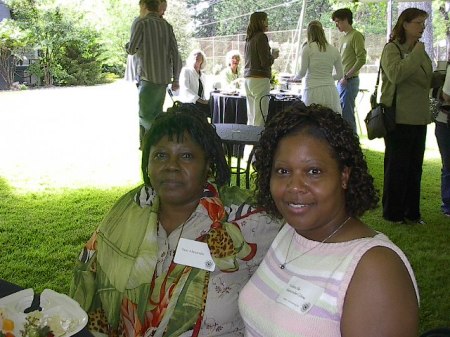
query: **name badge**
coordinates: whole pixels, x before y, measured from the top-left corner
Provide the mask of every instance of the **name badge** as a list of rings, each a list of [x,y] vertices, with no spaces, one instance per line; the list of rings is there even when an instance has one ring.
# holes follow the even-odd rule
[[[298,277],[294,276],[290,280],[287,286],[280,294],[277,299],[277,302],[282,304],[292,309],[301,314],[307,313],[318,300],[323,292],[324,289]]]
[[[175,263],[193,267],[210,271],[214,271],[215,268],[215,264],[210,253],[209,247],[206,243],[188,239],[180,238],[175,255],[174,260]]]

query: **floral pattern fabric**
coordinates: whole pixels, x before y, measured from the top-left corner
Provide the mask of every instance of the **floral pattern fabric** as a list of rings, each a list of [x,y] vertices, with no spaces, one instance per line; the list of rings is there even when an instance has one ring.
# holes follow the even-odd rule
[[[238,294],[260,263],[280,227],[281,223],[270,218],[263,212],[252,207],[238,198],[236,203],[230,202],[223,206],[214,186],[210,184],[196,210],[186,222],[168,235],[160,224],[157,225],[156,235],[157,249],[155,270],[153,274],[148,275],[151,289],[144,315],[145,319],[141,320],[138,305],[125,295],[120,310],[120,318],[118,329],[111,329],[106,333],[110,335],[142,336],[243,336],[243,324],[238,311],[237,302]],[[217,266],[214,272],[201,271],[195,268],[174,264],[173,258],[180,237],[187,239],[203,241],[207,242]],[[135,196],[135,202],[142,208],[150,207],[157,198],[153,191],[143,187]],[[95,263],[96,234],[94,234],[80,257],[83,263]],[[232,245],[227,248],[227,244],[234,244],[239,236],[235,233],[241,233],[247,245]],[[170,301],[171,297],[188,306],[186,310],[177,310],[177,301]],[[217,240],[216,234],[221,238],[217,247],[207,240]],[[96,326],[90,322],[90,328],[96,331]],[[221,246],[227,251],[223,254]],[[182,316],[185,311],[189,317]]]

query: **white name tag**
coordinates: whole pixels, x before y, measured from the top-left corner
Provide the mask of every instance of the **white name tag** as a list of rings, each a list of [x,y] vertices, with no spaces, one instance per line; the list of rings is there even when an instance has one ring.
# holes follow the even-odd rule
[[[310,282],[294,276],[290,279],[286,288],[280,294],[277,299],[277,302],[282,304],[302,314],[307,313],[320,297],[323,292],[323,288],[317,286]]]
[[[209,247],[206,243],[193,240],[181,238],[178,243],[177,249],[175,254],[174,261],[175,263],[189,266],[210,271],[214,271],[215,267],[215,264],[210,253]]]

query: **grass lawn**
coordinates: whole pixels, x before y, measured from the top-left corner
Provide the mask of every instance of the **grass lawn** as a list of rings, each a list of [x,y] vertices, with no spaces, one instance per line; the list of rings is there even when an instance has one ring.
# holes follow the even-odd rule
[[[67,292],[74,262],[82,246],[108,210],[121,194],[140,183],[137,117],[137,91],[131,84],[119,81],[112,84],[90,87],[45,89],[20,92],[0,92],[0,247],[0,278],[40,291],[48,287],[63,293]],[[434,125],[429,125],[423,176],[421,205],[425,226],[392,225],[382,219],[380,208],[366,214],[363,220],[376,229],[385,233],[404,250],[413,265],[421,292],[421,332],[436,327],[450,326],[450,246],[450,220],[440,214],[440,159],[434,136]],[[382,140],[368,141],[363,134],[360,139],[378,189],[382,190],[384,146]],[[360,100],[361,124],[368,107],[368,93]]]

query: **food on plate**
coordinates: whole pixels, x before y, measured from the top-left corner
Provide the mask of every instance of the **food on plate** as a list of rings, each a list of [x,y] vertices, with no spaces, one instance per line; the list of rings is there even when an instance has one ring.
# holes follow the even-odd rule
[[[47,315],[37,310],[30,313],[25,316],[25,322],[20,329],[20,335],[14,334],[14,332],[16,325],[13,317],[6,309],[0,308],[0,337],[61,337],[65,335],[68,330],[73,329],[74,324],[71,320],[62,318],[58,315]],[[22,324],[16,324],[20,326]]]
[[[80,331],[87,323],[88,319],[87,315],[81,308],[78,303],[73,300],[66,295],[58,293],[50,289],[46,289],[39,295],[39,304],[33,304],[33,300],[35,296],[33,291],[30,287],[0,299],[0,337],[65,337],[70,336]],[[39,305],[39,310],[27,313],[28,310],[36,309]]]
[[[45,324],[47,323],[43,321],[43,314],[38,311],[34,311],[27,315],[26,319],[26,323],[24,325],[24,330],[21,330],[22,337],[54,337],[52,330],[49,325]]]
[[[15,336],[13,332],[14,331],[15,325],[14,321],[10,318],[5,309],[1,308],[0,309],[0,337],[15,337]]]

